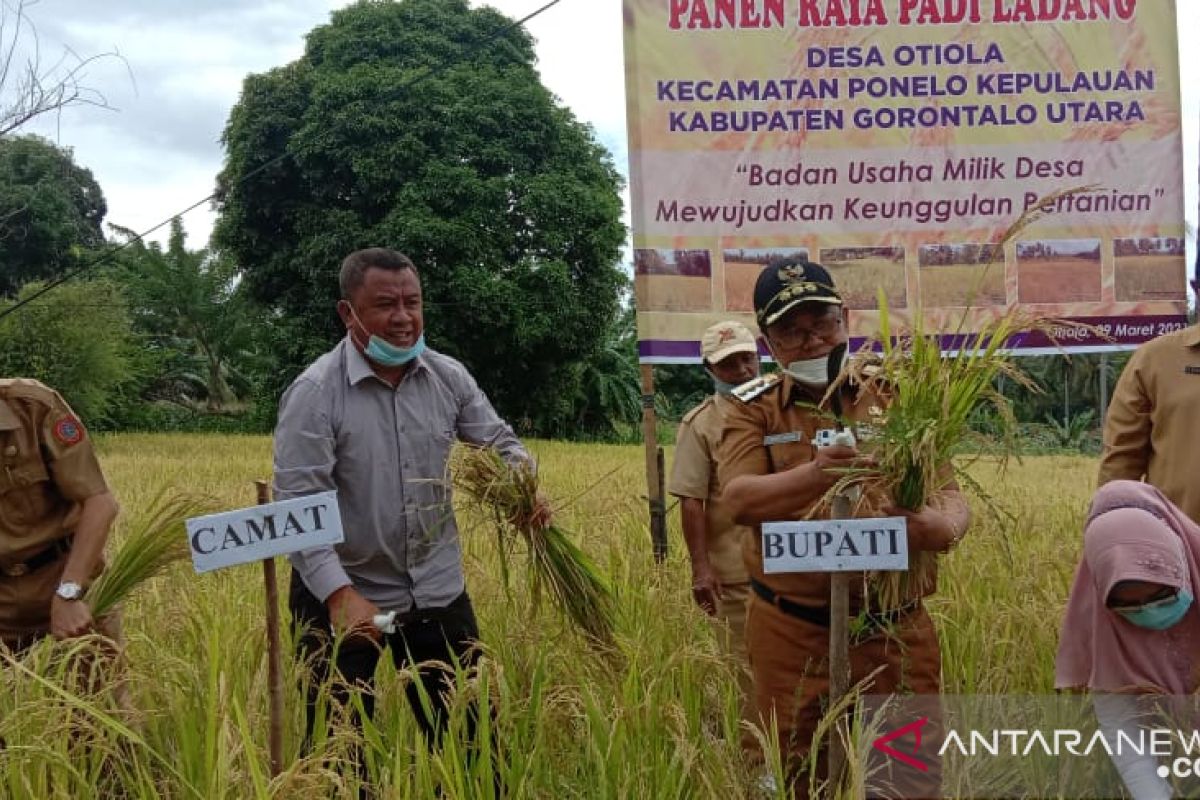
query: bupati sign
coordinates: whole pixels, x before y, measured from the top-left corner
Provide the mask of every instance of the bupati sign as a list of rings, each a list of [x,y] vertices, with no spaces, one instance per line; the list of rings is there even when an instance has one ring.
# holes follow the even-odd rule
[[[906,520],[901,517],[882,518],[789,522],[768,522],[762,524],[762,548],[765,573],[908,570],[908,553]]]
[[[344,538],[336,491],[331,491],[244,509],[189,519],[186,528],[195,571],[200,573],[234,565],[257,561],[318,546],[341,543]]]
[[[875,334],[880,288],[895,320],[922,308],[928,329],[971,332],[972,326],[1018,305],[1036,316],[1089,322],[1095,329],[1074,329],[1061,344],[1075,351],[1132,345],[1186,325],[1186,305],[1180,105],[1175,2],[1124,0],[624,0],[632,224],[641,358],[645,361],[699,361],[699,336],[713,322],[736,317],[752,324],[753,282],[774,257],[803,256],[827,266],[849,306],[852,338]],[[1031,350],[1051,343],[1030,336],[1013,346]],[[1028,224],[1006,240],[1005,235],[1023,215]]]

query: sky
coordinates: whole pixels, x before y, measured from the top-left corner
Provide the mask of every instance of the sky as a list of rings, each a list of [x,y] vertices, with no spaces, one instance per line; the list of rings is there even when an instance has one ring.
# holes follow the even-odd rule
[[[77,162],[91,169],[108,199],[108,222],[143,232],[210,194],[224,157],[219,137],[245,76],[293,61],[302,54],[305,33],[328,20],[330,10],[349,4],[341,0],[158,0],[40,0],[26,9],[36,27],[44,60],[59,55],[65,46],[82,55],[117,52],[121,59],[105,59],[91,65],[85,83],[101,91],[112,110],[83,106],[43,120],[30,129],[74,150]],[[591,124],[623,173],[627,170],[622,22],[620,0],[564,0],[530,22],[527,29],[535,37],[542,81],[582,120]],[[1200,155],[1200,47],[1180,45],[1183,100],[1186,214],[1190,227],[1188,264],[1194,263],[1194,232],[1197,220],[1197,160]],[[183,216],[191,247],[206,243],[215,218],[207,204]],[[490,5],[514,18],[523,17],[544,5],[547,0],[473,0],[473,5]],[[1200,31],[1200,0],[1176,0],[1179,32]],[[165,228],[150,238],[166,240]]]

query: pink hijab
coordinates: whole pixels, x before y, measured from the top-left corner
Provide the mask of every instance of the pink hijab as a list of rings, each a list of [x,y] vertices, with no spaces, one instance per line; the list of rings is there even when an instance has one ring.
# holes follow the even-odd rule
[[[1124,480],[1107,483],[1095,494],[1084,531],[1084,550],[1065,612],[1056,663],[1056,687],[1115,691],[1128,690],[1188,694],[1196,690],[1200,669],[1200,526],[1188,518],[1159,491],[1145,483]],[[1105,601],[1114,584],[1126,580],[1143,580],[1182,588],[1197,598],[1180,623],[1162,632],[1137,627],[1106,607]]]

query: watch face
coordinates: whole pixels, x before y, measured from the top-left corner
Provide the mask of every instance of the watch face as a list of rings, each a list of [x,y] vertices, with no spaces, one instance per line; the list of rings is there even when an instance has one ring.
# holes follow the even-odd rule
[[[82,587],[77,583],[68,581],[60,584],[56,590],[56,594],[63,599],[68,600],[77,600],[82,594]]]

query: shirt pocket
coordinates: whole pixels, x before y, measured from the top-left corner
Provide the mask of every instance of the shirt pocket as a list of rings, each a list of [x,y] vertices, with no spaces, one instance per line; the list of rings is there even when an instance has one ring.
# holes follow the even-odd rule
[[[43,462],[38,459],[5,466],[0,471],[0,514],[8,524],[20,532],[22,528],[32,526],[46,518],[55,506],[49,474]]]
[[[797,441],[791,441],[768,444],[767,449],[771,464],[772,472],[781,472],[811,461],[813,457],[813,448],[806,436]]]

